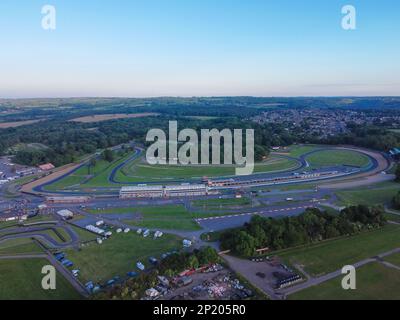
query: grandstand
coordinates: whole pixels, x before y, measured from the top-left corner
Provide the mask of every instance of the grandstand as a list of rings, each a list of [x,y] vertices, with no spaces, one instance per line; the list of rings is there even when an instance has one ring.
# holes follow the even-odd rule
[[[120,199],[139,198],[152,198],[173,197],[196,196],[208,195],[208,187],[204,184],[183,184],[181,185],[170,185],[166,186],[156,185],[151,186],[145,185],[134,186],[122,187],[120,191]]]
[[[208,187],[204,184],[185,184],[181,185],[176,185],[166,186],[164,190],[165,190],[165,196],[168,197],[173,197],[194,196],[200,196],[207,195],[208,193]]]
[[[137,198],[159,198],[164,196],[164,190],[163,186],[154,186],[141,185],[137,186],[132,186],[122,187],[120,190],[120,198],[122,199]]]

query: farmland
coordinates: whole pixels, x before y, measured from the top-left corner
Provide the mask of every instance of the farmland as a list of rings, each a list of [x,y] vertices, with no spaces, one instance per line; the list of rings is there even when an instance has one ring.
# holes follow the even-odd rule
[[[7,122],[0,122],[0,129],[16,128],[19,127],[32,124],[37,123],[43,120],[27,120],[25,121]]]
[[[94,115],[76,118],[71,120],[71,121],[75,122],[86,123],[93,123],[106,121],[113,120],[123,119],[140,118],[153,116],[157,116],[159,114],[155,113],[136,113],[134,114],[104,114]]]

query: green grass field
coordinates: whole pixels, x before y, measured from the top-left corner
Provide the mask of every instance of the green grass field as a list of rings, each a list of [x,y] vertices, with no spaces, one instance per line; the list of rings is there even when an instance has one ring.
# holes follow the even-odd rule
[[[97,239],[97,235],[91,232],[89,232],[82,228],[75,226],[71,225],[70,227],[74,230],[77,235],[78,235],[81,242],[85,242],[92,241]]]
[[[3,255],[13,255],[22,254],[41,253],[42,251],[41,249],[35,242],[28,238],[22,238],[18,239],[11,239],[0,242],[0,256]]]
[[[50,191],[67,189],[72,187],[77,188],[86,188],[104,186],[109,186],[108,178],[112,170],[121,163],[131,155],[128,155],[117,159],[110,163],[104,160],[97,160],[95,167],[90,169],[86,166],[84,166],[79,169],[72,174],[67,176],[64,178],[49,185],[44,187],[44,189]]]
[[[118,170],[115,177],[118,182],[122,183],[139,183],[145,181],[169,183],[168,181],[178,180],[197,179],[204,177],[214,177],[231,176],[235,175],[235,166],[215,166],[211,165],[205,166],[153,165],[149,165],[143,161],[143,157],[139,157]],[[98,160],[95,167],[88,170],[87,165],[81,168],[72,174],[52,184],[44,188],[49,191],[71,189],[79,189],[116,186],[108,181],[109,177],[113,169],[132,155],[126,155],[110,163],[103,160]],[[343,150],[328,150],[309,155],[308,160],[313,167],[343,164],[358,166],[364,166],[368,164],[370,160],[366,156],[356,152]],[[255,165],[254,173],[278,172],[293,169],[299,165],[298,161],[277,156],[272,154],[269,159]],[[298,157],[308,152],[321,148],[322,146],[306,145],[304,146],[294,146],[290,148],[289,154],[294,157]]]
[[[198,178],[201,178],[205,176],[210,177],[231,176],[235,176],[235,166],[214,166],[212,165],[200,166],[157,165],[149,165],[143,162],[142,159],[137,159],[123,168],[117,173],[116,177],[119,182],[132,182],[170,180]],[[286,170],[294,168],[298,165],[297,161],[278,157],[271,157],[270,159],[262,163],[257,163],[254,169],[254,173],[260,173]]]
[[[327,241],[313,245],[285,250],[275,253],[288,264],[297,264],[305,266],[305,271],[315,276],[325,274],[339,269],[346,265],[360,261],[366,258],[371,257],[398,247],[400,242],[400,226],[388,225],[381,229],[363,233],[350,237],[341,238]]]
[[[116,176],[116,180],[121,183],[127,183],[149,181],[159,181],[168,182],[168,180],[175,180],[207,177],[226,176],[231,176],[235,175],[235,166],[180,166],[158,165],[154,166],[144,163],[142,158],[138,158],[124,166],[122,169],[117,171]],[[95,167],[88,171],[88,167],[84,166],[76,171],[72,174],[50,185],[43,187],[47,191],[90,188],[116,186],[108,181],[108,179],[113,169],[132,155],[128,155],[109,163],[103,160],[98,160]],[[263,163],[256,163],[254,170],[255,173],[271,172],[292,169],[299,165],[297,161],[278,157],[272,157]]]
[[[312,154],[307,157],[307,161],[308,161],[311,167],[329,166],[338,165],[345,165],[361,167],[367,166],[370,162],[368,157],[360,153],[354,151],[344,150],[324,150]]]
[[[81,299],[81,297],[61,274],[57,273],[56,284],[57,290],[43,290],[41,286],[41,282],[44,275],[41,273],[42,267],[49,264],[48,260],[39,258],[40,259],[30,259],[0,260],[0,299],[5,300],[62,300]]]
[[[171,206],[143,207],[137,207],[117,208],[101,210],[88,210],[89,213],[98,214],[130,214],[134,213],[138,214],[138,219],[126,219],[124,222],[133,226],[149,228],[156,228],[170,230],[199,230],[200,228],[194,220],[196,215],[189,212],[181,205],[173,205]]]
[[[399,267],[400,267],[400,253],[396,253],[396,254],[391,255],[387,257],[386,256],[384,260],[393,264]]]
[[[0,231],[3,230],[10,228],[17,227],[18,227],[18,222],[14,221],[8,221],[6,222],[0,222]]]
[[[56,221],[53,217],[44,215],[37,215],[37,216],[30,218],[22,223],[25,225],[29,225],[34,223],[43,222],[52,222],[57,223],[57,219]]]
[[[356,280],[357,290],[343,290],[341,285],[342,277],[335,278],[320,285],[306,289],[289,296],[289,300],[396,300],[400,299],[400,271],[386,267],[376,262],[369,264],[357,269],[357,282]]]
[[[375,186],[367,188],[362,188],[355,190],[348,190],[336,192],[340,205],[348,206],[351,205],[363,204],[368,206],[379,205],[390,203],[393,197],[398,193],[400,189],[400,185],[396,183],[392,182],[386,182]]]
[[[100,245],[96,243],[92,243],[84,247],[79,251],[70,250],[66,252],[69,259],[75,263],[74,268],[80,269],[80,278],[84,284],[88,280],[102,283],[116,276],[124,277],[128,271],[138,271],[135,264],[139,261],[149,267],[148,258],[152,256],[158,257],[163,253],[182,248],[181,238],[175,236],[165,234],[160,238],[154,240],[152,236],[145,238],[132,231],[129,233],[114,234],[110,239],[105,241]]]
[[[392,221],[400,223],[400,215],[398,215],[391,213],[386,212],[385,215],[385,216],[388,221]]]
[[[33,236],[39,234],[43,235],[47,235],[52,238],[57,242],[60,243],[64,243],[70,241],[71,239],[68,233],[63,229],[59,227],[54,227],[54,225],[44,225],[40,227],[42,227],[47,228],[40,231],[28,232],[20,233],[23,234],[28,240],[30,236]],[[12,235],[19,232],[17,232],[8,230],[9,229],[2,229],[4,230],[0,230],[0,237],[10,235]]]
[[[294,145],[289,148],[289,152],[290,156],[297,158],[309,152],[311,152],[320,148],[321,148],[321,146],[315,145]]]
[[[251,204],[251,200],[248,198],[244,197],[239,199],[235,198],[229,198],[201,200],[197,200],[192,202],[192,205],[197,207],[206,208],[210,208],[217,209],[221,207],[225,208],[228,207],[243,206],[247,206]]]

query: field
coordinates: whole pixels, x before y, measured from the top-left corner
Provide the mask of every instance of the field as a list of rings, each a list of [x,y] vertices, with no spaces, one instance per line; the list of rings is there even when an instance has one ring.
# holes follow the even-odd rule
[[[139,158],[130,162],[126,165],[116,172],[115,178],[119,183],[124,184],[145,182],[149,181],[153,182],[155,181],[166,182],[174,180],[201,178],[205,176],[210,177],[235,175],[235,166],[214,166],[210,165],[204,166],[181,166],[157,165],[155,166],[144,163],[143,158]],[[132,154],[117,159],[110,163],[103,160],[98,160],[95,167],[90,169],[86,166],[83,166],[71,174],[43,188],[48,191],[85,188],[108,187],[121,187],[109,181],[110,175],[115,168],[132,156]],[[262,163],[256,163],[254,170],[255,173],[271,172],[293,169],[298,165],[297,161],[278,157],[274,157]]]
[[[62,243],[67,242],[71,240],[68,233],[63,229],[59,227],[55,227],[55,226],[51,224],[52,225],[40,225],[44,229],[39,231],[25,232],[22,234],[26,237],[29,238],[29,237],[37,234],[46,235],[50,237],[55,241],[59,243]],[[0,231],[0,237],[2,236],[11,235],[15,233],[14,231],[7,231],[7,229],[4,229]]]
[[[400,299],[400,293],[399,289],[400,285],[400,271],[386,267],[376,262],[369,264],[357,269],[357,290],[343,290],[341,284],[342,277],[335,278],[320,285],[306,289],[289,296],[289,299],[294,300],[396,300]]]
[[[133,226],[157,229],[174,230],[199,230],[200,228],[197,223],[194,222],[195,215],[187,211],[183,206],[179,205],[173,206],[146,207],[120,208],[101,210],[89,210],[90,213],[99,214],[133,214],[137,217],[133,219],[127,217],[124,222]]]
[[[291,146],[289,150],[289,155],[293,157],[297,158],[305,154],[316,150],[320,148],[320,146],[314,145],[294,145],[296,146]]]
[[[357,190],[348,190],[336,192],[338,199],[340,204],[345,206],[352,205],[362,204],[370,206],[375,205],[381,205],[385,204],[390,203],[393,197],[399,192],[400,188],[400,184],[391,182],[386,182],[373,187],[365,188],[361,188]]]
[[[75,122],[88,123],[92,123],[119,119],[138,118],[154,116],[159,115],[156,113],[138,113],[134,114],[108,114],[96,115],[81,117],[70,120],[71,121]]]
[[[48,191],[75,189],[95,188],[102,187],[114,187],[117,189],[123,184],[154,182],[165,183],[182,180],[186,181],[192,179],[198,180],[204,177],[210,177],[235,176],[235,165],[229,165],[215,166],[211,165],[186,166],[174,165],[151,165],[147,164],[142,156],[130,161],[117,171],[114,169],[133,156],[131,154],[118,158],[110,163],[103,160],[98,160],[94,168],[88,168],[88,166],[83,166],[71,174],[43,188]],[[370,160],[366,156],[356,152],[343,150],[330,150],[314,153],[307,158],[312,166],[322,166],[343,164],[357,166],[363,166],[368,164]],[[294,169],[299,166],[299,162],[295,160],[282,157],[273,154],[268,160],[255,164],[254,173],[270,173]],[[303,154],[321,148],[316,146],[294,146],[291,151],[291,155],[299,156]],[[115,170],[115,179],[119,184],[113,183],[110,179],[111,173]]]
[[[215,211],[210,210],[205,212],[188,211],[183,205],[166,205],[164,206],[142,207],[128,207],[122,208],[102,209],[98,210],[96,209],[88,210],[89,213],[102,215],[107,214],[120,215],[119,218],[125,223],[135,227],[155,229],[168,230],[177,230],[192,231],[201,230],[201,228],[195,221],[194,219],[218,216],[230,215],[232,212],[221,210],[219,206],[212,207],[208,207],[208,209],[215,209]]]
[[[312,167],[328,166],[341,165],[346,165],[350,166],[363,167],[368,165],[370,161],[368,157],[360,153],[352,151],[346,150],[324,150],[317,152],[307,156],[307,160]]]
[[[61,274],[57,273],[56,283],[57,289],[55,290],[43,290],[41,286],[42,277],[41,270],[44,265],[49,265],[49,262],[45,259],[40,258],[38,259],[30,259],[0,260],[0,299],[13,300],[19,299],[24,300],[32,299],[33,300],[42,300],[61,299],[65,300],[76,299],[80,299],[80,296]]]
[[[97,239],[97,235],[87,231],[85,229],[71,225],[68,227],[71,227],[79,237],[80,242],[84,242],[93,241]]]
[[[106,187],[112,185],[109,181],[109,177],[112,170],[132,155],[128,155],[116,159],[111,163],[104,160],[97,160],[95,166],[90,168],[86,165],[82,166],[76,170],[72,173],[61,179],[51,184],[44,187],[44,189],[48,191],[61,190],[66,190],[72,188],[76,189],[83,188]]]
[[[124,277],[128,271],[138,271],[135,264],[139,261],[149,267],[148,259],[151,255],[157,258],[163,253],[181,248],[181,239],[175,236],[165,234],[160,238],[154,240],[152,237],[144,238],[135,232],[130,233],[114,234],[110,239],[105,241],[100,245],[94,243],[87,245],[80,251],[67,250],[67,256],[81,272],[80,277],[83,283],[90,280],[102,283],[116,276]]]
[[[396,222],[400,223],[400,214],[395,214],[387,212],[386,211],[385,216],[387,220]]]
[[[330,240],[313,245],[285,250],[275,253],[277,255],[289,264],[296,264],[303,265],[306,271],[314,276],[322,275],[339,269],[345,265],[351,264],[398,247],[400,242],[400,226],[388,225],[381,229],[359,234],[354,236]]]
[[[20,239],[11,239],[1,242],[0,243],[0,256],[3,255],[11,255],[24,254],[41,253],[42,251],[40,247],[34,242],[30,239],[22,238]]]
[[[213,116],[184,116],[184,118],[197,120],[204,121],[219,119],[221,117]]]
[[[235,166],[231,165],[216,166],[210,165],[189,166],[167,165],[149,165],[143,162],[142,159],[137,159],[123,168],[116,176],[118,181],[123,182],[136,182],[145,181],[170,180],[177,179],[210,177],[229,176],[235,176]],[[272,157],[270,159],[262,163],[255,164],[254,173],[281,171],[295,168],[298,164],[296,161],[284,158]]]
[[[79,166],[80,165],[74,164],[70,164],[56,169],[56,172],[53,173],[49,175],[34,181],[28,183],[22,186],[21,191],[26,192],[33,192],[32,190],[37,187],[46,183],[48,183],[54,181],[54,180],[59,178],[70,172]]]
[[[36,123],[42,121],[42,119],[38,119],[40,120],[28,120],[24,121],[10,122],[0,122],[0,129],[14,128],[26,125],[28,125]]]
[[[228,207],[243,206],[247,206],[251,204],[251,200],[248,198],[243,197],[243,198],[236,199],[236,198],[219,199],[197,200],[192,202],[192,205],[197,207],[201,207],[212,208],[216,209],[224,207],[224,208]]]
[[[0,222],[0,231],[4,230],[5,229],[18,226],[18,222],[14,221],[4,221]]]
[[[384,260],[393,264],[399,267],[400,267],[400,253],[396,253],[396,254],[391,255],[387,257],[386,256]]]

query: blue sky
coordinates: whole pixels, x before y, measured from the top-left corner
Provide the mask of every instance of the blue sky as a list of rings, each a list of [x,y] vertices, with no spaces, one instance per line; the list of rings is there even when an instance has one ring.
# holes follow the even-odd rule
[[[1,0],[0,7],[0,97],[124,96],[129,97],[159,96],[240,95],[277,96],[391,95],[400,95],[400,2],[396,0],[304,0],[125,0],[104,1],[48,0]],[[57,12],[57,30],[45,32],[41,27],[41,7],[46,4],[55,5]],[[346,31],[341,28],[341,7],[347,4],[354,5],[357,10],[357,30]]]

